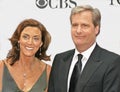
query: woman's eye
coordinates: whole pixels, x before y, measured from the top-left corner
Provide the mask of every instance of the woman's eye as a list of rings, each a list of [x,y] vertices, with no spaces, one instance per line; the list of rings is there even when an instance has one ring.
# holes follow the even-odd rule
[[[28,36],[24,35],[23,36],[24,39],[28,39]]]
[[[40,38],[36,37],[32,38],[37,41],[38,40],[40,40]]]

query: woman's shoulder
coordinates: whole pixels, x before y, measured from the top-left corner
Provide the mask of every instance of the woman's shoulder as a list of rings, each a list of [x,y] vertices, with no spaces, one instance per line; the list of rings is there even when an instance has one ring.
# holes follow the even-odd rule
[[[4,64],[5,60],[0,60],[0,90],[1,90],[2,86],[2,80],[3,72]],[[0,91],[0,92],[1,92],[1,91]]]
[[[7,59],[3,59],[1,60],[0,61],[0,70],[4,65],[5,63],[6,65],[8,60]]]
[[[0,60],[0,75],[2,75],[4,66],[5,62],[6,64],[6,59],[2,60]]]
[[[51,61],[47,61],[41,60],[41,62],[47,67],[45,67],[47,74],[48,78],[49,77],[51,69]]]
[[[6,60],[0,60],[0,70],[3,68],[5,61]]]
[[[3,72],[4,65],[8,64],[7,63],[7,59],[2,59],[4,60],[0,60],[0,78]]]
[[[46,61],[42,60],[42,62],[46,65],[47,73],[48,73],[48,75],[51,70],[51,61]]]
[[[41,62],[45,64],[50,67],[52,66],[52,62],[50,61],[41,60]]]

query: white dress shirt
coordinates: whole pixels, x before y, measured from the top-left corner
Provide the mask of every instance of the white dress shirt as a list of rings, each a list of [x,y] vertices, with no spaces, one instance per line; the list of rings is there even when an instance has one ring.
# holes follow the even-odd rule
[[[68,86],[67,91],[68,92],[69,88],[70,84],[69,86],[70,82],[71,76],[75,65],[78,60],[78,56],[76,55],[81,54],[83,55],[82,61],[81,59],[82,63],[82,65],[81,74],[83,70],[85,66],[85,65],[87,62],[91,54],[95,47],[96,43],[94,43],[89,49],[81,53],[78,52],[76,48],[75,51],[71,64],[68,76],[68,84],[67,88]]]

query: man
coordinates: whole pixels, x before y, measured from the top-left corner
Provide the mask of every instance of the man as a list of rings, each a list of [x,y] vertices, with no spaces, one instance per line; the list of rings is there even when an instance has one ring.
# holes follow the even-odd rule
[[[120,71],[119,73],[120,67],[120,56],[114,53],[109,51],[102,48],[97,44],[96,39],[97,36],[100,32],[100,28],[101,16],[100,11],[96,8],[91,7],[93,6],[86,5],[84,6],[78,6],[72,9],[70,17],[71,25],[71,33],[73,41],[75,45],[75,49],[70,50],[56,55],[54,59],[52,68],[50,76],[48,92],[116,92],[120,92]],[[77,74],[73,74],[73,72],[76,65],[76,63],[78,59],[78,54],[82,54],[82,58],[80,62],[82,62],[82,67],[78,75],[79,75],[78,79],[74,80],[74,85],[71,81],[72,81],[72,74],[73,75],[75,76]],[[74,79],[75,79],[75,77],[73,78]]]

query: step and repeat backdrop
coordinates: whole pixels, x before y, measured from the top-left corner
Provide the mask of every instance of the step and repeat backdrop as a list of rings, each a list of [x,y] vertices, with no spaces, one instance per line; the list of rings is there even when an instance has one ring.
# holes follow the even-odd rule
[[[102,17],[101,24],[101,31],[97,39],[98,44],[103,47],[118,54],[120,54],[120,0],[0,0],[0,59],[5,59],[8,52],[11,47],[11,45],[8,39],[10,38],[15,30],[19,23],[25,19],[27,19],[31,18],[36,19],[45,25],[46,29],[48,30],[52,37],[52,40],[47,52],[47,54],[51,55],[53,61],[53,59],[56,53],[58,53],[74,48],[74,45],[72,41],[70,32],[71,28],[69,17],[70,16],[71,8],[72,8],[78,5],[88,4],[99,9],[101,13]]]

